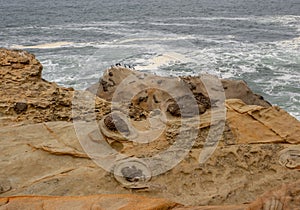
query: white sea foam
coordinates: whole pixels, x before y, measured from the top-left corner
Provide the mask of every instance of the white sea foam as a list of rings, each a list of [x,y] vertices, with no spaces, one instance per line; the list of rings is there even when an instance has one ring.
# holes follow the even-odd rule
[[[183,23],[172,23],[156,22],[150,22],[151,25],[164,26],[178,26],[183,27],[181,26],[188,27],[186,26],[193,27],[199,27],[199,24]]]
[[[100,21],[98,22],[80,23],[71,23],[54,25],[48,26],[43,26],[39,28],[44,29],[74,29],[79,30],[83,29],[90,28],[98,29],[102,27],[118,27],[124,24],[120,23],[122,22],[116,21]]]
[[[158,35],[150,37],[135,37],[121,40],[116,42],[116,43],[120,44],[131,43],[129,42],[146,41],[169,41],[184,40],[196,38],[193,36],[169,36],[162,34],[158,34]]]
[[[183,17],[169,18],[165,18],[165,20],[171,21],[190,20],[202,20],[206,21],[223,20],[240,20],[253,21],[261,23],[281,23],[287,25],[296,23],[300,21],[300,16],[294,15],[267,15],[265,16],[246,16],[227,17],[223,16],[205,17]],[[156,20],[159,21],[161,20]]]
[[[48,43],[36,45],[29,46],[19,45],[12,45],[11,48],[16,49],[50,49],[66,47],[71,45],[75,43],[71,42],[54,42],[52,43]]]
[[[274,16],[262,16],[258,17],[252,16],[250,19],[260,23],[280,23],[286,26],[295,26],[299,28],[300,26],[298,25],[297,25],[300,21],[300,16],[288,15],[278,15]]]
[[[170,18],[166,18],[165,20],[175,21],[178,20],[201,20],[199,21],[203,20],[207,21],[214,20],[247,20],[249,19],[249,15],[248,17],[232,17],[218,16],[220,17],[214,16],[216,17],[186,17]]]
[[[299,51],[300,47],[300,37],[297,37],[289,40],[285,40],[277,42],[276,43],[276,44],[281,45],[285,47],[288,47],[294,49],[298,49]]]
[[[188,58],[187,59],[184,55],[174,52],[166,52],[166,53],[159,55],[147,60],[144,60],[143,63],[147,63],[147,65],[137,66],[136,65],[136,69],[141,70],[156,70],[163,66],[167,66],[171,64],[179,63],[184,62],[189,62],[192,60]],[[141,62],[141,59],[140,60]]]

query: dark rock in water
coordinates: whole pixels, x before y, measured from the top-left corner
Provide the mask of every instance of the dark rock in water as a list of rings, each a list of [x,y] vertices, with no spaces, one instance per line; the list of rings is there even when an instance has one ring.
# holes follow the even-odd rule
[[[141,180],[144,180],[145,179],[145,175],[144,175],[142,170],[141,169],[137,169],[135,166],[131,166],[131,167],[128,166],[123,168],[122,167],[121,172],[122,174],[125,179],[130,182],[137,182]]]
[[[28,105],[26,103],[22,102],[17,102],[14,107],[14,109],[17,114],[21,114],[21,113],[26,111],[28,107]]]
[[[121,133],[129,134],[130,131],[129,130],[128,126],[124,120],[122,118],[115,114],[109,114],[104,120],[104,122],[107,128],[112,131],[117,131]]]

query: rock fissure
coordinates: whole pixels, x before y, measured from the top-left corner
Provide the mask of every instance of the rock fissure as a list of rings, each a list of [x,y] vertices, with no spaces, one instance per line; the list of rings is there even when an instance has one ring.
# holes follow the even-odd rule
[[[61,148],[52,147],[47,145],[40,145],[26,144],[29,146],[33,148],[34,149],[41,150],[50,154],[60,156],[71,156],[77,158],[81,158],[90,159],[90,158],[87,154],[83,153],[80,153],[76,151],[71,149],[72,150],[67,151],[67,148],[63,149],[63,147]]]

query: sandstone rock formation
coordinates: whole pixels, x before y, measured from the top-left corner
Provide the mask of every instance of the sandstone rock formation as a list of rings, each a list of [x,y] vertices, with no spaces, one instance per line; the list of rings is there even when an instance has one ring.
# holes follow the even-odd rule
[[[122,100],[128,100],[128,98],[124,98],[124,95],[128,96],[132,96],[132,92],[137,93],[131,101],[134,103],[144,107],[142,102],[146,102],[146,103],[150,109],[157,108],[157,105],[169,100],[172,96],[165,92],[165,86],[175,83],[172,87],[168,88],[173,92],[177,92],[179,88],[183,88],[185,85],[193,94],[201,109],[200,113],[203,113],[210,108],[210,98],[213,99],[209,94],[208,89],[213,86],[215,89],[217,84],[213,84],[205,77],[208,75],[204,75],[196,77],[189,77],[173,78],[161,77],[136,71],[121,67],[113,67],[106,70],[98,82],[87,89],[87,90],[108,101],[116,100],[120,99],[119,95],[122,95]],[[257,105],[265,107],[272,106],[269,102],[265,101],[262,96],[253,93],[244,81],[222,79],[218,81],[222,84],[226,99],[240,99],[249,105]],[[146,80],[155,81],[158,85],[153,85],[143,82]],[[179,84],[180,80],[182,80],[183,84]],[[130,86],[130,88],[126,88],[126,86]],[[148,87],[158,87],[156,88],[150,88]],[[211,81],[215,83],[215,80]],[[163,84],[167,83],[167,85]]]
[[[285,111],[275,106],[266,108],[259,106],[247,105],[240,100],[236,99],[231,99],[226,101],[227,115],[226,119],[228,123],[231,130],[239,143],[285,143],[300,144],[300,126],[299,121],[290,115]],[[288,124],[285,122],[289,122]]]
[[[219,81],[220,86],[207,85],[217,80],[208,78],[204,84],[200,78],[164,78],[151,75],[146,75],[120,67],[107,70],[96,90],[101,99],[86,91],[76,91],[69,88],[64,88],[41,78],[42,67],[32,54],[22,51],[14,51],[0,49],[0,148],[0,209],[28,208],[65,209],[70,205],[79,209],[91,208],[98,209],[264,209],[295,209],[299,206],[300,154],[300,122],[278,107],[271,106],[260,97],[256,95],[241,81]],[[222,102],[221,87],[225,89],[226,100]],[[210,98],[209,92],[217,95],[216,100]],[[56,196],[81,196],[63,198]],[[29,197],[23,195],[40,195],[35,197]],[[292,183],[279,188],[284,183]],[[43,195],[56,197],[39,197]],[[169,93],[175,91],[175,96]],[[234,93],[234,89],[241,90]],[[174,163],[174,167],[169,166]]]
[[[300,179],[300,174],[283,166],[279,163],[281,152],[291,146],[284,144],[234,144],[222,140],[210,159],[203,165],[199,165],[198,161],[199,153],[201,153],[204,141],[201,132],[188,156],[184,160],[171,170],[161,175],[154,177],[142,186],[135,189],[126,188],[114,178],[113,174],[103,169],[89,158],[87,153],[82,148],[72,123],[68,122],[49,122],[37,124],[0,127],[0,133],[2,144],[2,151],[0,155],[0,167],[3,171],[1,176],[2,196],[25,195],[29,194],[50,195],[84,195],[110,193],[131,193],[148,196],[161,197],[187,205],[207,205],[234,204],[253,201],[256,196],[281,184],[283,180],[290,182]],[[165,143],[154,142],[146,146],[126,147],[124,153],[130,155],[135,154],[139,156],[158,152],[152,149],[158,147],[164,148],[168,142],[165,139]],[[92,122],[82,123],[82,127],[87,129],[83,134],[86,140],[85,144],[92,143],[96,141],[103,144],[105,140],[90,130]]]
[[[0,119],[0,124],[8,124],[12,122],[34,123],[52,121],[72,121],[72,109],[79,112],[77,117],[80,117],[80,112],[87,111],[80,108],[76,109],[76,104],[72,106],[72,101],[74,94],[73,88],[67,88],[61,87],[54,83],[46,81],[41,77],[42,71],[42,66],[35,56],[25,51],[13,50],[0,49]],[[99,98],[95,99],[95,110],[99,115],[100,118],[105,113],[109,113],[109,103]]]
[[[299,181],[293,183],[285,184],[271,191],[265,193],[260,197],[250,204],[248,209],[250,210],[261,209],[272,209],[277,210],[292,209],[299,209],[300,199],[300,180],[297,180]]]
[[[163,199],[145,197],[141,196],[120,194],[108,195],[75,196],[72,197],[68,196],[63,197],[53,196],[20,196],[0,198],[0,210],[17,209],[44,209],[48,210],[57,209],[64,209],[83,210],[87,209],[110,210],[130,210],[134,209],[145,210],[163,210],[167,209],[178,210],[254,210],[265,209],[274,210],[295,209],[299,209],[300,196],[299,192],[300,188],[300,182],[298,181],[295,183],[289,184],[285,184],[278,188],[265,193],[254,201],[248,204],[235,205],[209,206],[183,206],[177,203]]]
[[[0,93],[0,100],[1,117],[14,117],[15,120],[19,120],[40,121],[38,122],[57,120],[70,120],[70,117],[68,113],[71,109],[71,99],[73,90],[70,88],[63,88],[53,83],[47,82],[41,78],[42,66],[38,60],[36,60],[34,56],[24,51],[11,51],[3,49],[0,49],[0,65],[1,69],[0,80],[0,87],[2,91]]]
[[[131,195],[91,195],[93,196],[71,197],[60,197],[38,196],[34,197],[30,196],[17,197],[7,198],[0,198],[0,210],[16,209],[31,210],[35,209],[56,210],[61,209],[84,210],[90,209],[95,210],[131,210],[135,209],[140,210],[163,210],[172,209],[180,205],[170,201],[164,199],[144,197]]]

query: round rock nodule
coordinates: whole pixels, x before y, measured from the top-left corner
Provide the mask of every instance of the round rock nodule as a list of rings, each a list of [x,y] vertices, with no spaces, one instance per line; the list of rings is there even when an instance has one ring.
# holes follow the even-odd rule
[[[26,103],[22,102],[18,102],[14,105],[14,109],[17,114],[21,114],[21,113],[26,111],[28,107],[28,105]]]
[[[107,128],[111,131],[119,131],[121,133],[129,134],[130,132],[127,123],[119,116],[115,114],[110,114],[104,119],[104,123]]]
[[[145,180],[145,175],[144,175],[142,170],[141,169],[137,169],[135,165],[131,166],[132,167],[128,166],[121,169],[121,172],[123,176],[127,181],[132,182],[136,182],[141,180]]]
[[[174,116],[179,117],[181,116],[180,108],[176,102],[172,102],[174,103],[169,104],[167,108],[167,110],[170,114]]]
[[[124,159],[117,163],[114,169],[114,176],[117,181],[121,184],[126,187],[133,188],[142,188],[145,184],[147,182],[151,179],[151,171],[147,165],[141,160],[137,159]]]

